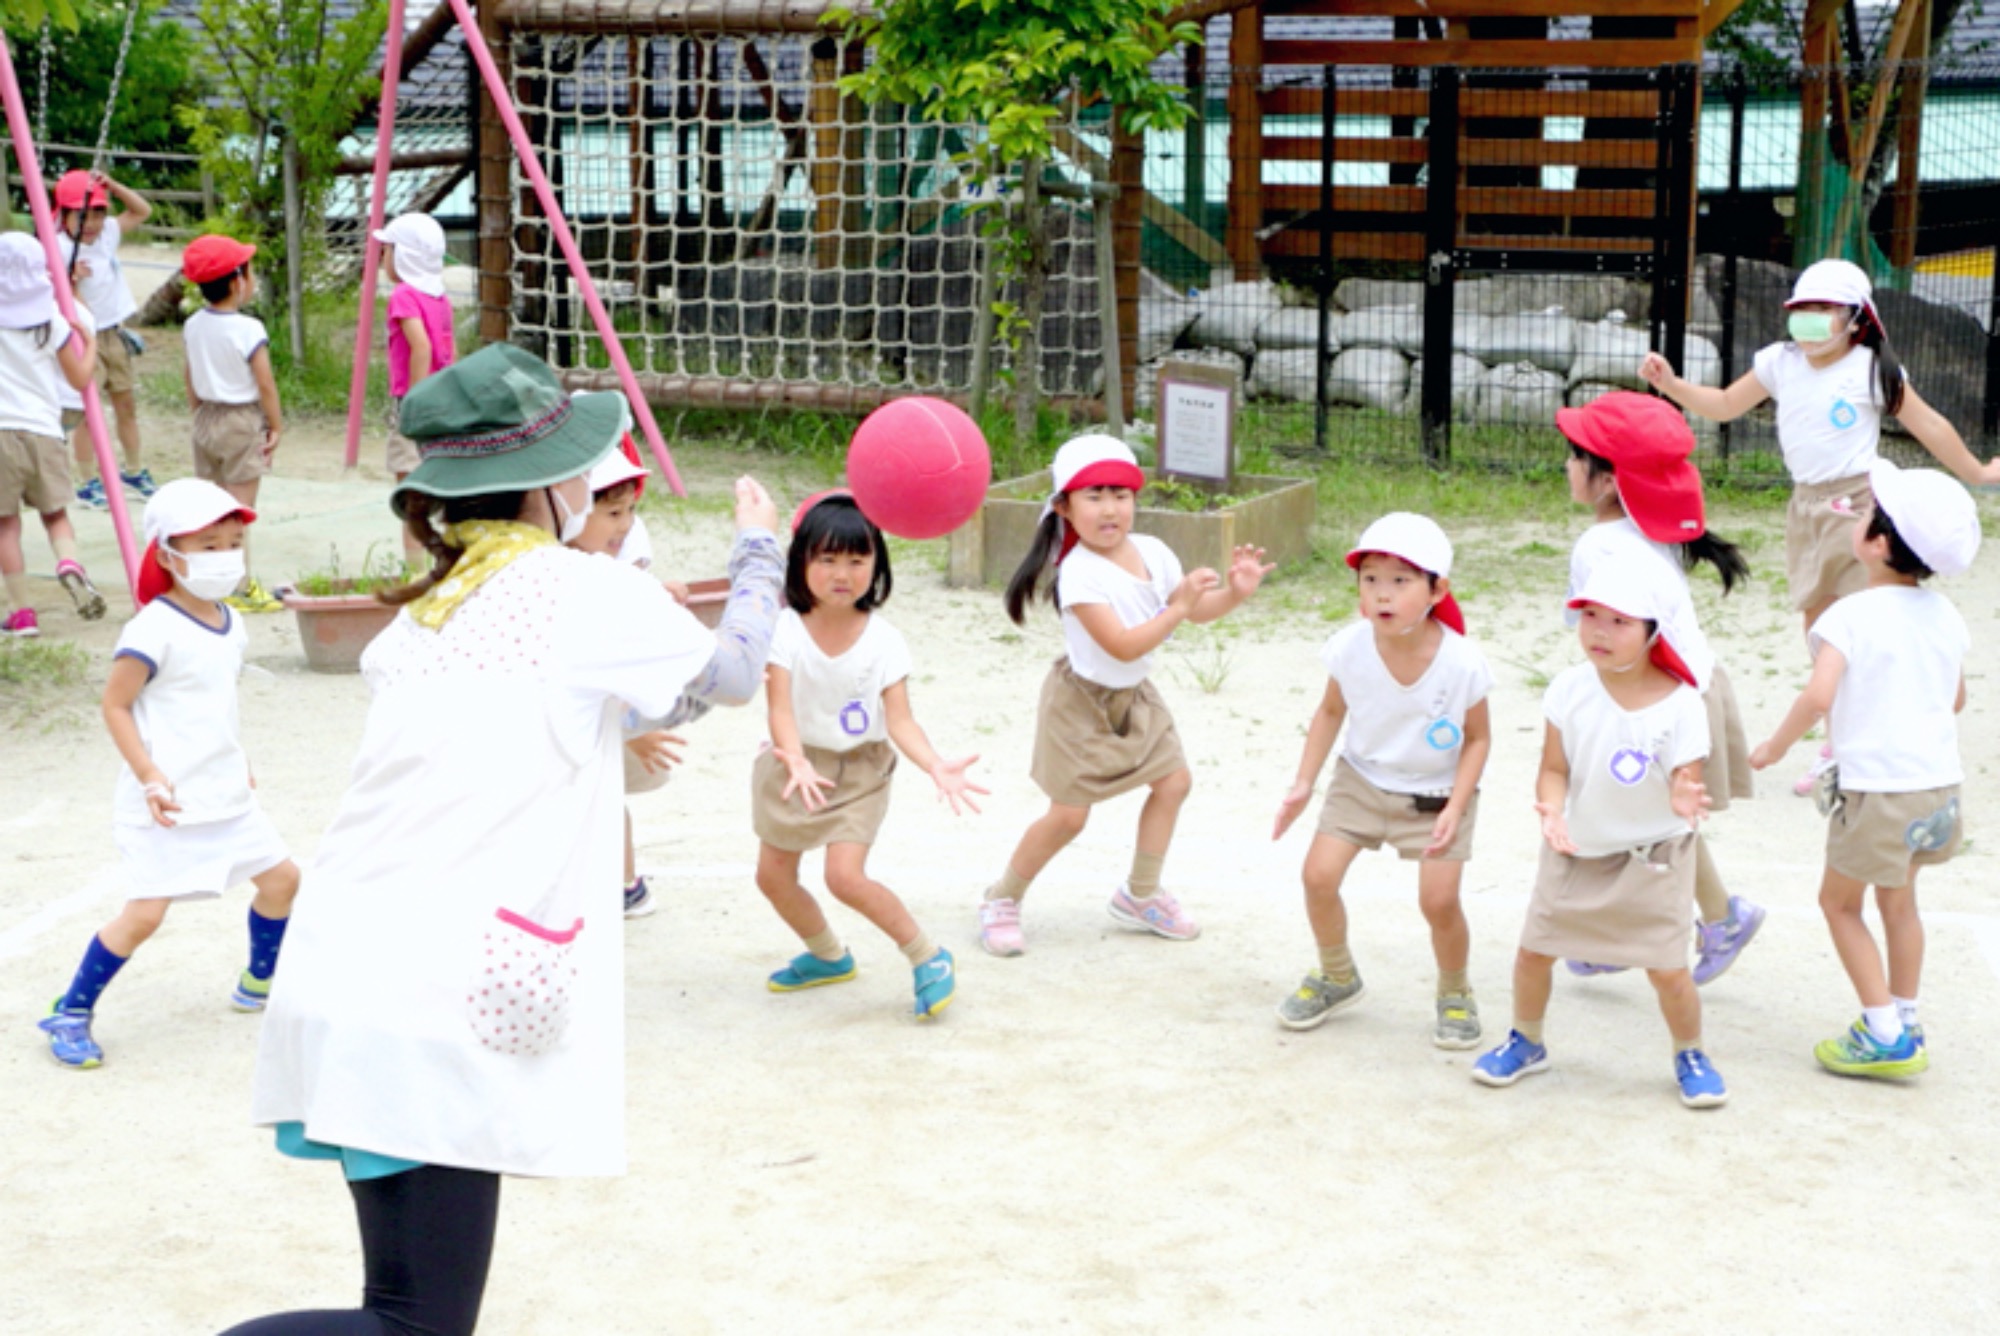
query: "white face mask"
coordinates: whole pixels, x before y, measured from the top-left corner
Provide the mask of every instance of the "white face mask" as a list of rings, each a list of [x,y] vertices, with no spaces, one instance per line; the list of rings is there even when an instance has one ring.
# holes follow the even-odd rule
[[[547,489],[558,524],[558,540],[565,546],[581,538],[594,507],[594,497],[587,492],[584,508],[579,512],[573,512],[558,490],[552,487]]]
[[[195,597],[212,602],[220,600],[235,592],[244,580],[247,569],[245,554],[240,550],[182,553],[168,546],[165,550],[185,564],[185,572],[175,571],[176,581]]]

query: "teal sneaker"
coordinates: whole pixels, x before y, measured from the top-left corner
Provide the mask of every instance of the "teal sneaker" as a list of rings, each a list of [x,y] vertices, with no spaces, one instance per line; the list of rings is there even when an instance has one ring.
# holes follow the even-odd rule
[[[773,992],[786,993],[853,980],[859,973],[850,950],[834,961],[827,961],[808,952],[793,959],[789,965],[768,977],[767,986]]]
[[[270,979],[258,979],[246,969],[240,976],[231,993],[231,1005],[237,1012],[250,1013],[262,1012],[267,1006],[270,987]]]
[[[59,998],[51,1007],[50,1014],[36,1024],[48,1036],[51,1055],[59,1064],[78,1070],[94,1069],[102,1064],[103,1052],[90,1033],[93,1014],[90,1010],[62,1010]]]
[[[920,1019],[933,1019],[950,1005],[955,995],[955,961],[948,949],[940,948],[935,955],[914,970],[915,1014]]]
[[[1815,1047],[1814,1056],[1828,1070],[1840,1075],[1884,1079],[1892,1079],[1916,1075],[1928,1068],[1927,1050],[1908,1028],[1894,1044],[1884,1044],[1875,1038],[1864,1020],[1858,1020],[1842,1035],[1821,1042]]]

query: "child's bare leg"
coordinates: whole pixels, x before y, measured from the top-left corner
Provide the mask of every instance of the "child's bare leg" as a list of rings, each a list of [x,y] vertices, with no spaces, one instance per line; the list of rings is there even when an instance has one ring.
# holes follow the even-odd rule
[[[829,925],[822,909],[801,883],[798,875],[802,854],[761,844],[756,874],[757,885],[789,928],[807,943],[829,936]]]
[[[128,901],[118,915],[98,933],[98,938],[108,950],[121,957],[128,958],[159,929],[167,913],[170,901],[163,899],[136,899]]]
[[[75,479],[80,484],[96,478],[99,471],[93,442],[86,423],[80,423],[72,434],[72,450],[76,468]]]
[[[1180,810],[1191,790],[1192,782],[1191,774],[1185,767],[1153,783],[1139,818],[1137,846],[1138,853],[1164,857],[1170,845]]]
[[[1463,989],[1469,958],[1470,941],[1469,926],[1462,910],[1460,894],[1463,863],[1425,858],[1418,866],[1419,905],[1430,929],[1434,954],[1440,974],[1440,991],[1455,991],[1446,986],[1455,982]]]
[[[142,468],[142,451],[135,391],[125,390],[110,395],[115,414],[117,433],[126,472],[136,474]]]
[[[922,936],[921,930],[913,917],[892,890],[868,876],[865,867],[869,846],[850,842],[830,844],[825,851],[825,877],[829,892],[841,903],[859,913],[887,935],[901,948],[908,948]]]
[[[59,562],[74,562],[78,560],[78,549],[74,527],[65,510],[41,513],[40,519],[54,554]]]
[[[1819,901],[1836,949],[1864,1008],[1885,1008],[1891,1006],[1891,996],[1878,947],[1863,917],[1866,884],[1828,868],[1824,872]],[[1911,911],[1914,916],[1914,901],[1912,897]]]
[[[247,916],[248,956],[244,979],[240,979],[232,997],[232,1004],[240,1011],[261,1011],[268,997],[269,986],[277,968],[283,941],[301,879],[298,866],[289,859],[252,878],[255,893]]]
[[[1361,851],[1358,846],[1328,835],[1316,834],[1310,846],[1302,871],[1307,916],[1316,943],[1322,954],[1337,948],[1345,951],[1347,943],[1348,921],[1340,888],[1352,863]]]
[[[624,812],[623,872],[625,885],[629,887],[635,884],[637,875],[632,821],[628,806]]]
[[[0,577],[4,582],[8,598],[16,609],[31,608],[25,559],[21,543],[22,526],[19,514],[0,516]]]
[[[259,480],[254,479],[243,483],[225,483],[221,484],[228,493],[245,507],[254,510],[259,490]],[[243,550],[246,573],[251,570],[251,537],[249,528],[246,526],[243,533]],[[252,576],[246,574],[245,581],[246,589]]]
[[[1689,969],[1683,968],[1669,970],[1647,970],[1647,977],[1656,991],[1662,1013],[1678,1049],[1698,1046],[1701,1038],[1701,1002]]]
[[[1089,808],[1051,802],[1048,812],[1031,824],[1018,843],[1001,880],[988,889],[984,898],[990,900],[1020,900],[1032,882],[1055,856],[1081,833],[1089,817]]]
[[[257,913],[268,919],[284,919],[289,917],[301,882],[301,874],[296,864],[289,859],[251,879],[255,892],[251,906]]]
[[[1888,991],[1893,998],[1914,1003],[1919,997],[1926,938],[1924,928],[1918,913],[1915,892],[1916,869],[1913,864],[1908,885],[1900,888],[1876,887],[1876,904],[1882,920],[1888,967]]]
[[[1513,980],[1514,1028],[1533,1043],[1541,1044],[1545,1016],[1552,992],[1554,957],[1522,948],[1517,951]]]

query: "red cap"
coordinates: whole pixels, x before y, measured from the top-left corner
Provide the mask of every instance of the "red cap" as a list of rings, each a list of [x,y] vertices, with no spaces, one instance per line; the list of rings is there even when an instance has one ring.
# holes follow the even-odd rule
[[[1646,537],[1660,543],[1683,544],[1706,533],[1704,498],[1700,474],[1690,460],[1696,441],[1681,411],[1662,398],[1617,390],[1582,407],[1558,409],[1555,425],[1574,445],[1611,464],[1622,507]]]
[[[108,188],[100,182],[93,185],[90,173],[80,170],[71,170],[58,179],[52,192],[56,206],[60,209],[83,209],[108,206]]]
[[[643,496],[646,480],[645,464],[641,457],[638,447],[629,431],[620,434],[620,451],[631,464],[642,471],[635,480],[635,499]]]
[[[802,501],[795,511],[791,524],[792,533],[797,533],[810,510],[822,501],[835,497],[852,497],[852,493],[843,487],[823,491],[809,496]]]
[[[183,255],[182,272],[188,281],[199,284],[228,276],[250,261],[256,253],[256,247],[225,236],[210,234],[198,237],[188,245]]]

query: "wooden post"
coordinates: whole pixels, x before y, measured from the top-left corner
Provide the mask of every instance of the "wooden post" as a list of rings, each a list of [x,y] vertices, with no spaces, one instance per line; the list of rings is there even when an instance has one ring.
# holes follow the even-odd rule
[[[1904,0],[1920,9],[1900,77],[1901,93],[1897,114],[1897,178],[1894,188],[1889,259],[1898,271],[1908,271],[1915,264],[1918,253],[1921,190],[1919,174],[1923,114],[1931,54],[1931,0]]]
[[[491,94],[473,68],[468,45],[467,64],[471,83],[478,91],[476,210],[479,275],[479,335],[482,343],[503,343],[509,338],[513,295],[513,204],[510,175],[512,149]],[[482,5],[478,11],[478,37],[485,41],[508,82],[512,83],[511,52],[495,5]]]
[[[1123,390],[1123,402],[1129,411],[1136,411],[1139,341],[1139,317],[1143,234],[1146,202],[1143,137],[1126,129],[1114,118],[1112,133],[1112,157],[1110,178],[1119,190],[1111,205],[1112,213],[1120,379]]]
[[[1823,257],[1825,251],[1822,220],[1825,178],[1829,167],[1826,138],[1830,80],[1837,55],[1837,35],[1832,8],[1816,5],[1808,10],[1803,38],[1799,171],[1794,210],[1794,264],[1803,266]]]
[[[306,355],[306,346],[303,304],[304,300],[301,209],[298,150],[288,126],[282,152],[282,181],[285,216],[286,266],[289,348],[294,367],[302,366]]]
[[[809,180],[815,203],[814,266],[831,269],[839,263],[839,239],[842,135],[840,129],[842,99],[836,82],[840,76],[840,45],[833,38],[821,38],[812,44],[811,83],[808,106],[813,138],[813,155]]]
[[[1263,40],[1261,4],[1252,4],[1233,13],[1230,43],[1230,84],[1228,98],[1231,161],[1228,212],[1225,226],[1227,249],[1238,281],[1253,281],[1262,271],[1260,232],[1263,224],[1262,181],[1263,159],[1261,89],[1263,77]]]
[[[1184,168],[1181,212],[1198,224],[1205,224],[1206,204],[1206,67],[1204,46],[1192,43],[1184,48],[1184,83],[1191,113],[1184,129],[1183,144]]]
[[[1844,245],[1851,224],[1856,225],[1857,234],[1866,237],[1868,222],[1865,212],[1857,216],[1859,198],[1866,186],[1869,168],[1898,78],[1899,66],[1911,36],[1911,30],[1923,7],[1920,0],[1902,0],[1882,60],[1878,66],[1873,98],[1860,142],[1853,150],[1849,162],[1849,184],[1843,197],[1835,234],[1836,245]]]

